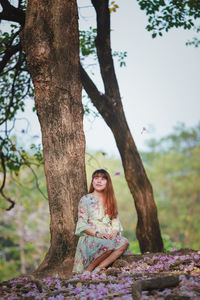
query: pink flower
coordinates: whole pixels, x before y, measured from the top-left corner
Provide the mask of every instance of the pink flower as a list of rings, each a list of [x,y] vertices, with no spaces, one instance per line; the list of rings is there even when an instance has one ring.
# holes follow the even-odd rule
[[[120,175],[120,171],[116,171],[114,174],[115,176],[119,176]]]
[[[148,130],[144,127],[143,127],[141,131],[141,135],[142,134],[146,131]]]

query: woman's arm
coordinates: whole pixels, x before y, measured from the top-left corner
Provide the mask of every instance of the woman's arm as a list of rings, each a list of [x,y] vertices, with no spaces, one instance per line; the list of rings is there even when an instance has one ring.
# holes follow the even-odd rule
[[[89,218],[88,214],[87,197],[88,196],[83,196],[80,200],[78,208],[78,219],[76,227],[75,235],[82,236],[80,235],[84,235],[84,231],[90,229],[90,225],[88,223],[88,218]]]
[[[92,229],[91,229],[84,230],[85,233],[92,236],[95,236],[96,232],[96,231]]]
[[[115,238],[119,233],[120,235],[123,230],[122,226],[119,219],[118,215],[114,218],[113,218],[111,223],[112,227],[112,234],[113,238]]]

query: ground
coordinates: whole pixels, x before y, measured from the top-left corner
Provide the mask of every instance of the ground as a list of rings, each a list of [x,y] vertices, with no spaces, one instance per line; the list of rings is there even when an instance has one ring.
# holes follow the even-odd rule
[[[105,272],[98,274],[76,275],[68,279],[60,278],[45,278],[41,279],[35,278],[31,275],[12,279],[0,283],[0,299],[37,299],[50,300],[57,299],[61,300],[70,299],[79,299],[83,300],[90,299],[130,299],[139,300],[154,299],[179,300],[200,299],[200,250],[196,251],[189,249],[180,249],[180,250],[167,253],[148,253],[141,255],[126,254],[119,259],[109,268]]]

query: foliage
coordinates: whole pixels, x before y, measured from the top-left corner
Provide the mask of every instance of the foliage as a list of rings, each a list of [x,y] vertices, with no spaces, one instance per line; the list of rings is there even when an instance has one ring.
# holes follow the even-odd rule
[[[125,60],[127,56],[127,52],[126,51],[124,52],[118,51],[114,51],[113,53],[113,57],[118,57],[118,60],[120,67],[125,67],[126,65],[126,64]]]
[[[132,250],[132,253],[137,254],[141,253],[140,252],[139,244],[137,240],[133,240],[135,241],[129,241],[130,243],[129,248],[131,252]]]
[[[82,57],[91,55],[96,54],[95,41],[96,36],[97,32],[97,30],[96,28],[88,27],[90,28],[86,31],[84,30],[80,30],[79,32],[80,48],[80,52]]]
[[[200,39],[196,37],[192,37],[194,38],[192,40],[188,40],[186,43],[187,46],[190,46],[191,45],[197,48],[200,46]],[[194,30],[197,31],[195,32],[199,34],[200,32],[200,26],[195,27]]]
[[[141,154],[146,165],[147,171],[154,187],[155,197],[158,207],[160,220],[162,231],[166,233],[171,237],[173,241],[182,246],[187,247],[191,247],[198,250],[199,242],[200,206],[200,184],[199,180],[200,168],[199,164],[200,140],[200,124],[193,128],[186,128],[182,123],[174,128],[175,132],[172,134],[158,141],[149,141],[150,152]],[[169,213],[165,214],[167,210]]]
[[[116,11],[119,7],[116,3],[116,1],[111,1],[109,8],[110,13],[115,12],[116,12]]]
[[[200,16],[200,4],[199,0],[171,0],[167,1],[161,0],[137,0],[138,3],[141,9],[146,11],[148,18],[149,23],[146,27],[147,30],[152,32],[152,37],[154,38],[158,35],[162,36],[162,31],[168,31],[172,28],[176,28],[181,27],[185,29],[191,29],[195,27],[196,21]]]
[[[19,267],[15,260],[13,259],[8,262],[2,258],[0,258],[0,281],[6,280],[8,279],[19,275]]]
[[[181,244],[179,243],[174,242],[170,237],[168,234],[164,233],[163,232],[162,237],[164,245],[164,246],[165,251],[173,251],[175,249],[179,249],[181,248]]]
[[[8,138],[4,138],[4,139],[0,137],[0,150],[4,157],[4,161],[5,165],[7,168],[15,173],[15,175],[18,175],[21,167],[26,166],[30,166],[33,164],[38,166],[43,163],[43,158],[41,150],[41,147],[34,144],[31,145],[30,148],[32,151],[30,154],[26,151],[24,150],[22,146],[18,146],[13,137],[12,138],[12,139]]]
[[[19,25],[10,24],[10,32],[4,32],[0,31],[0,57],[4,63],[7,48],[12,53],[13,50],[13,55],[10,56],[1,73],[0,82],[0,108],[1,112],[0,121],[1,126],[4,122],[13,120],[18,110],[24,111],[24,99],[27,97],[33,97],[33,87],[30,76],[27,69],[26,64],[25,54],[21,48],[19,35],[20,31]]]
[[[21,274],[28,273],[34,269],[40,261],[44,254],[44,252],[48,250],[49,240],[49,215],[47,201],[45,201],[38,189],[36,187],[35,178],[31,170],[22,166],[20,174],[10,171],[7,177],[6,192],[16,203],[15,207],[9,211],[4,211],[6,203],[1,201],[0,216],[1,214],[0,231],[0,238],[1,258],[5,262],[1,265],[0,274],[0,280]],[[34,166],[33,169],[37,168],[38,182],[43,193],[46,193],[46,186],[44,174],[41,167]],[[34,156],[30,159],[34,160]]]

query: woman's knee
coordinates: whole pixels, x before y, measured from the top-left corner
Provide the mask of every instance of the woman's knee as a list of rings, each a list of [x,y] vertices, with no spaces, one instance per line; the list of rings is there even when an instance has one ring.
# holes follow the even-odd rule
[[[125,249],[127,249],[129,245],[129,242],[127,240],[125,243]]]
[[[119,252],[123,253],[128,247],[129,244],[126,242],[123,246],[118,249],[119,251]]]
[[[127,249],[129,245],[129,244],[128,240],[125,240],[123,246],[121,246],[125,249]]]

